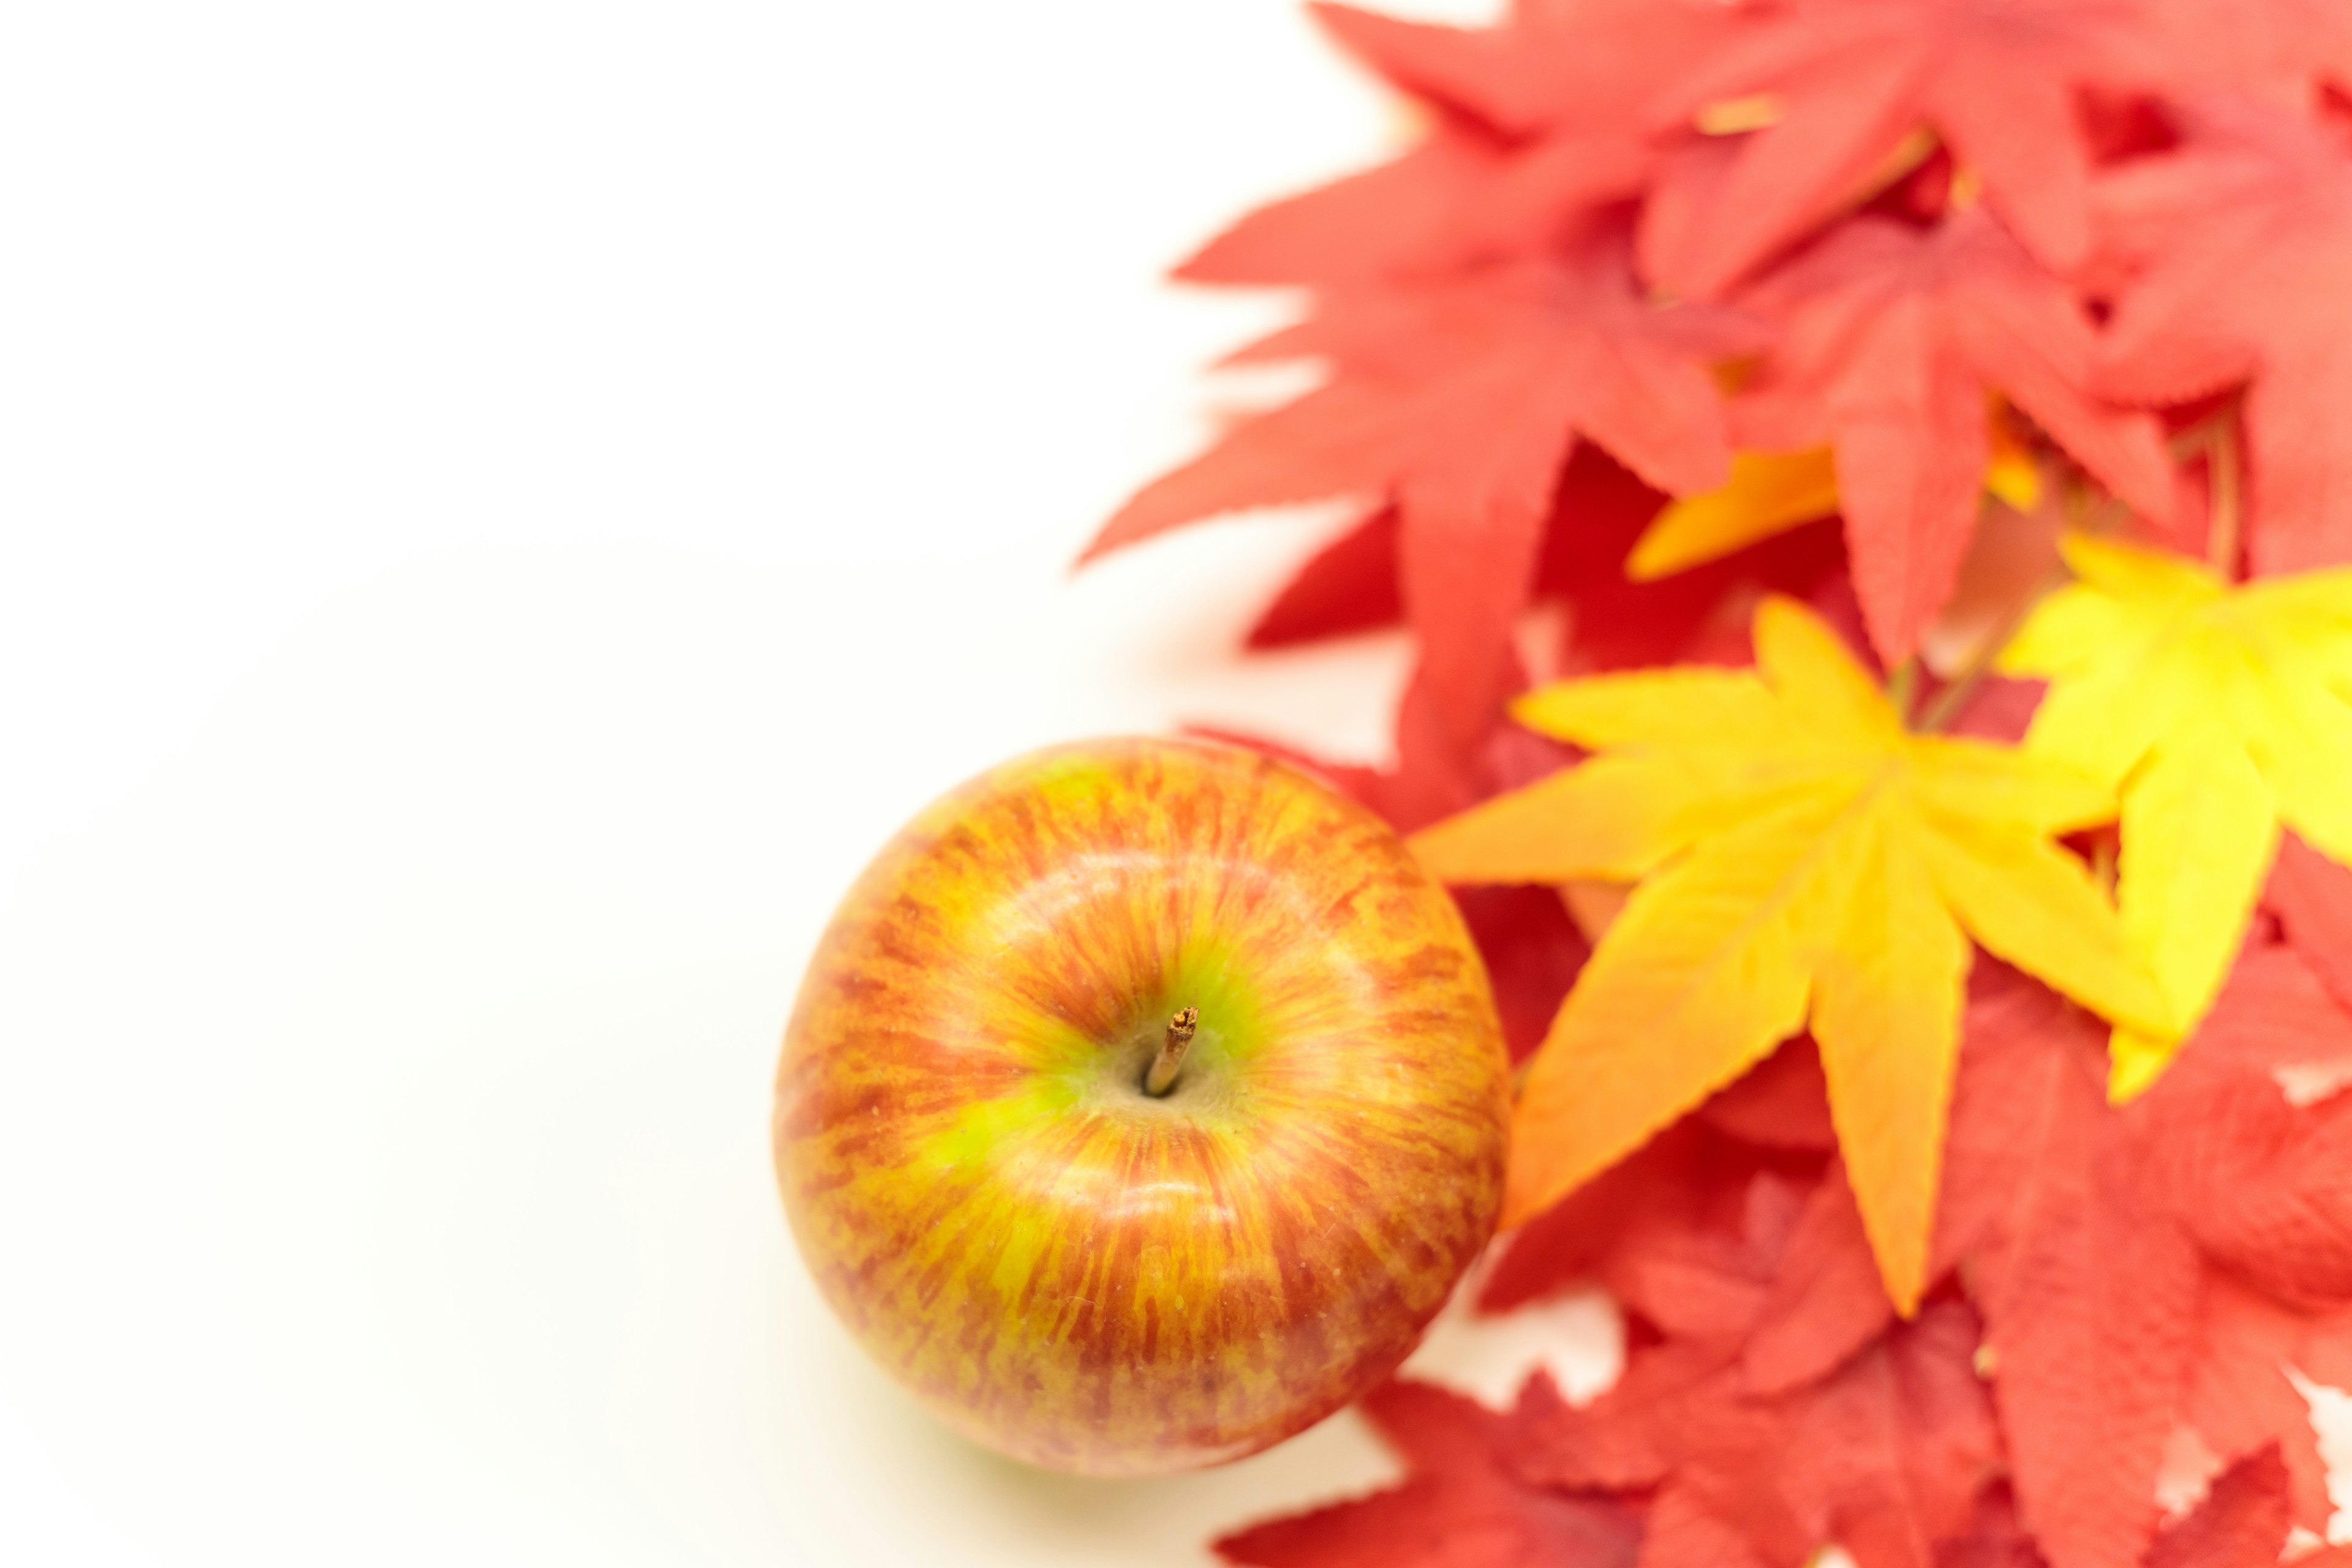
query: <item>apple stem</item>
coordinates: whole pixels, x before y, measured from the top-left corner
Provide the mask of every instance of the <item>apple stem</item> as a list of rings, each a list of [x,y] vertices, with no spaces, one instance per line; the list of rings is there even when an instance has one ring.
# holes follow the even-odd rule
[[[1199,1016],[1197,1007],[1187,1006],[1179,1010],[1169,1022],[1160,1049],[1150,1065],[1142,1083],[1144,1094],[1155,1098],[1164,1097],[1171,1090],[1184,1056],[1195,1034]]]

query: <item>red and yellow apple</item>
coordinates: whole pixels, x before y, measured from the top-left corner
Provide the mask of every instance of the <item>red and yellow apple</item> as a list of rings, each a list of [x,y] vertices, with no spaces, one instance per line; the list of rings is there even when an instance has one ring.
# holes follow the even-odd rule
[[[824,1294],[867,1351],[950,1424],[994,1449],[1050,1468],[1102,1475],[1141,1475],[1212,1464],[1256,1451],[1327,1416],[1394,1368],[1489,1236],[1498,1207],[1507,1141],[1508,1068],[1484,972],[1453,903],[1380,820],[1296,769],[1238,747],[1131,738],[1049,749],[984,773],[926,809],[881,852],[845,900],[814,954],[786,1033],[773,1121],[775,1159],[792,1229]]]

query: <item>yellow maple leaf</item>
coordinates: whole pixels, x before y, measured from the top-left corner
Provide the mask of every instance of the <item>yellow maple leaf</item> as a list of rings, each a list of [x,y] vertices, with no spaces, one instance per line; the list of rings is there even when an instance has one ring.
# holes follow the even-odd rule
[[[1522,1221],[1621,1158],[1811,1023],[1829,1080],[1832,1115],[1888,1293],[1908,1313],[1923,1290],[1969,946],[1974,941],[2105,1016],[2144,1023],[2163,1009],[2152,984],[2127,952],[2113,910],[2091,872],[2052,837],[2115,816],[2113,792],[2088,776],[1985,742],[1907,733],[1896,710],[1829,628],[1792,601],[1768,598],[1755,618],[1757,670],[1677,668],[1563,682],[1528,695],[1513,710],[1523,723],[1599,753],[1581,764],[1425,829],[1412,841],[1425,864],[1448,882],[1564,882],[1592,878],[1641,882],[1597,946],[1530,1067],[1516,1114],[1505,1223]]]
[[[2159,1029],[2117,1028],[2111,1048],[2111,1094],[2125,1099],[2152,1081],[2209,1008],[2238,952],[2284,823],[2332,858],[2352,862],[2352,568],[2268,579],[2233,587],[2200,562],[2076,536],[2061,546],[2078,580],[2040,604],[1999,660],[2008,673],[2048,677],[2051,684],[2024,742],[2029,753],[2084,771],[2120,792],[2122,844],[2116,887],[2125,938],[2156,980],[2168,1016]]]
[[[1625,574],[1633,581],[1653,581],[1703,563],[1838,510],[1838,496],[1831,452],[1826,447],[1792,453],[1736,452],[1728,479],[1718,489],[1673,501],[1651,522],[1626,558]]]
[[[1653,581],[1685,571],[1837,511],[1839,501],[1832,451],[1826,447],[1790,453],[1736,452],[1727,481],[1717,489],[1673,501],[1650,523],[1627,557],[1624,571],[1633,581]],[[2040,501],[2040,476],[2032,458],[2000,418],[1992,422],[1993,449],[1985,477],[1985,490],[2018,510],[2030,512]]]

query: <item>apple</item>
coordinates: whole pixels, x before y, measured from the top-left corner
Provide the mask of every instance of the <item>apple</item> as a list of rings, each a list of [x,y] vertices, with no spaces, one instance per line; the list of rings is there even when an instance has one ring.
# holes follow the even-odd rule
[[[1107,1477],[1214,1465],[1266,1447],[1343,1406],[1401,1362],[1493,1230],[1503,1184],[1509,1071],[1483,967],[1452,901],[1379,819],[1294,767],[1239,748],[1183,740],[1118,739],[1048,749],[983,773],[924,810],[883,849],[845,899],[814,955],[785,1035],[772,1130],[790,1227],[824,1297],[871,1355],[955,1428],[1003,1453],[1048,1468]]]

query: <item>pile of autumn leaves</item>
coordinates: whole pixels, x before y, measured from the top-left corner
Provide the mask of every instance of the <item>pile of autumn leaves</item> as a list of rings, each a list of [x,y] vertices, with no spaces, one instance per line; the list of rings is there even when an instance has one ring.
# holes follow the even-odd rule
[[[1219,1544],[1237,1563],[1793,1567],[1836,1542],[1867,1568],[2267,1564],[2330,1514],[2305,1388],[2351,1385],[2352,752],[2352,3],[2319,0],[1522,0],[1493,28],[1456,31],[1319,6],[1339,41],[1424,110],[1425,134],[1395,162],[1250,216],[1184,266],[1197,282],[1305,287],[1303,319],[1235,359],[1318,363],[1318,389],[1234,424],[1206,454],[1137,495],[1097,551],[1225,511],[1349,497],[1364,511],[1283,591],[1251,638],[1266,648],[1404,623],[1418,650],[1389,770],[1327,770],[1402,826],[1463,900],[1523,1069],[1507,1220],[1518,1227],[1480,1287],[1489,1310],[1597,1280],[1626,1311],[1626,1372],[1597,1402],[1572,1408],[1539,1373],[1507,1414],[1404,1383],[1367,1402],[1412,1472],[1396,1490],[1247,1531]]]

